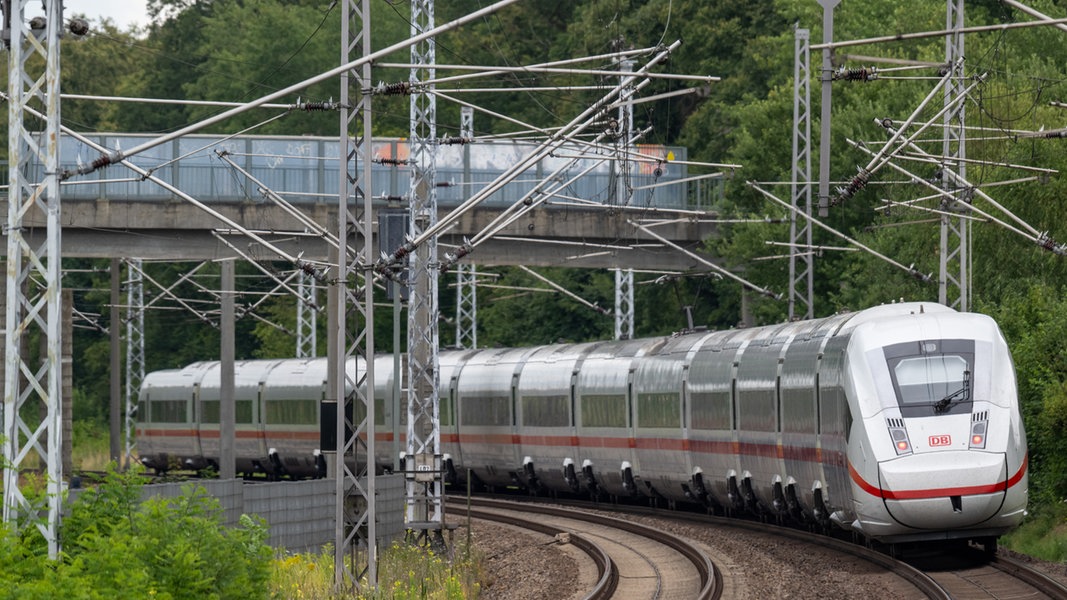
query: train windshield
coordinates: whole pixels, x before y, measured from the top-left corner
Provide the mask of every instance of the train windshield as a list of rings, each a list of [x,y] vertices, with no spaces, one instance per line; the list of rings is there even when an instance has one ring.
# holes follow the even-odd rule
[[[974,369],[974,340],[925,340],[892,345],[883,348],[898,403],[904,417],[970,412],[972,400],[971,393]]]

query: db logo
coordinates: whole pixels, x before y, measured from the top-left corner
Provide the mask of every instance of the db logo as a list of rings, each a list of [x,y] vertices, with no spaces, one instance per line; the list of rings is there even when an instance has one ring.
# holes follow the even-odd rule
[[[951,445],[951,435],[937,435],[935,436],[929,436],[929,444],[931,447],[946,446]]]

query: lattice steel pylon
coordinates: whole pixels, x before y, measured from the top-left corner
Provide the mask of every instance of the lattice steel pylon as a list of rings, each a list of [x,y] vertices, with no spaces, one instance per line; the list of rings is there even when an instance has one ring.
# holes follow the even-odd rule
[[[614,322],[614,339],[619,340],[633,339],[634,333],[634,274],[632,269],[615,269],[615,299]]]
[[[456,263],[457,279],[456,343],[457,348],[466,349],[472,349],[477,348],[477,299],[476,270],[474,264]]]
[[[144,313],[143,263],[141,259],[128,259],[126,287],[127,295],[125,387],[125,417],[124,421],[125,451],[124,458],[126,469],[132,464],[136,443],[136,415],[139,391],[145,376]]]
[[[790,319],[798,318],[809,319],[814,317],[813,294],[814,256],[812,251],[811,202],[811,122],[810,99],[810,30],[797,28],[795,32],[794,101],[792,151],[792,180],[791,187],[790,246],[789,274],[790,282],[788,313]],[[805,218],[798,224],[798,211],[803,211]]]
[[[362,186],[370,182],[371,166],[367,156],[371,142],[371,65],[366,61],[358,72],[353,68],[341,74],[339,160],[343,161],[340,170],[338,214],[338,238],[340,245],[335,279],[334,326],[329,353],[333,373],[328,400],[336,399],[335,528],[335,582],[340,594],[356,588],[364,581],[373,588],[377,584],[376,514],[374,461],[375,441],[373,426],[375,419],[373,368],[367,368],[374,354],[373,319],[373,288],[369,266],[373,263],[372,199]],[[342,64],[348,64],[352,53],[371,54],[370,0],[344,0],[341,26]],[[356,252],[350,251],[348,241],[352,236],[363,241],[363,248]],[[353,84],[360,91],[358,104],[353,107],[350,98]],[[350,374],[347,368],[348,357],[355,357],[356,370]],[[358,139],[352,140],[349,130],[355,130]]]
[[[25,9],[32,3],[42,7],[40,0],[12,0],[5,2],[4,31],[9,42],[8,95],[9,121],[9,160],[7,272],[3,454],[4,462],[4,522],[20,529],[33,524],[46,539],[50,558],[58,557],[63,483],[61,417],[61,231],[59,186],[60,94],[60,31],[63,24],[61,0],[44,0],[44,16],[25,21]],[[47,479],[46,516],[39,516],[45,507],[26,497],[19,487],[19,471],[29,467],[42,469]],[[46,241],[34,248],[24,236],[23,219],[29,217],[46,219]],[[28,340],[40,336],[46,353],[37,364],[22,354]],[[45,108],[44,132],[30,130],[26,124],[34,122],[28,113],[31,103]],[[30,180],[29,173],[34,165],[45,175],[42,182]],[[36,404],[44,410],[22,410]]]
[[[440,438],[438,383],[438,251],[436,238],[432,237],[410,254],[408,342],[409,356],[407,448],[405,455],[405,473],[407,477],[407,526],[418,542],[443,546],[444,508]],[[411,69],[409,79],[412,89],[410,104],[410,155],[411,169],[409,234],[412,240],[437,223],[436,171],[436,99],[432,89],[435,75],[435,39],[430,37],[411,46]],[[434,29],[434,0],[411,0],[411,38]]]
[[[477,348],[477,274],[475,264],[457,263],[456,346],[462,349],[472,349]],[[460,138],[467,140],[473,140],[473,108],[464,105],[461,109]],[[470,172],[470,156],[469,145],[465,145],[464,150],[464,189],[469,189],[470,182],[466,179]]]
[[[942,201],[942,208],[946,211],[959,212],[961,216],[942,215],[940,233],[940,257],[939,302],[962,311],[969,310],[971,289],[970,276],[970,223],[965,205],[971,202],[969,187],[962,187],[961,182],[967,180],[965,162],[952,158],[966,159],[965,128],[965,102],[960,102],[955,109],[944,113],[943,157],[941,186],[956,197],[955,201]],[[949,106],[963,93],[966,83],[963,78],[964,67],[961,59],[964,55],[964,0],[947,0],[946,29],[953,30],[951,35],[946,36],[946,68],[956,70],[944,87],[944,105]]]
[[[308,358],[317,356],[317,335],[318,293],[317,282],[312,274],[302,271],[298,276],[296,322],[296,358]]]

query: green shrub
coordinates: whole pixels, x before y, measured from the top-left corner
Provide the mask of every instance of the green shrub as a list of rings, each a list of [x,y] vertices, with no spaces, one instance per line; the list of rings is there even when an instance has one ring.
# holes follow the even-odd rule
[[[135,599],[156,598],[164,600],[194,599],[267,598],[272,550],[265,542],[267,531],[264,521],[242,515],[239,528],[224,528],[218,503],[200,488],[186,487],[178,498],[155,498],[140,503],[141,483],[138,473],[119,474],[111,470],[99,486],[86,490],[71,507],[70,514],[61,527],[62,553],[58,560],[51,561],[35,527],[26,528],[17,535],[7,529],[0,538],[0,599]]]

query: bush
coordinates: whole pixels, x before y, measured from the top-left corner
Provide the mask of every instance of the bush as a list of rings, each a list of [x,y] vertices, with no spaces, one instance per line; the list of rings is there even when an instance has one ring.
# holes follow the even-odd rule
[[[140,503],[140,476],[136,473],[118,474],[112,470],[98,487],[86,491],[75,502],[60,531],[64,551],[58,561],[50,560],[34,526],[17,535],[8,530],[0,538],[0,598],[35,599],[55,598],[86,599],[158,598],[164,600],[195,599],[266,598],[272,551],[265,543],[267,529],[263,522],[243,514],[240,527],[231,529],[222,526],[220,505],[199,488],[187,487],[181,497],[169,499],[156,498]]]

